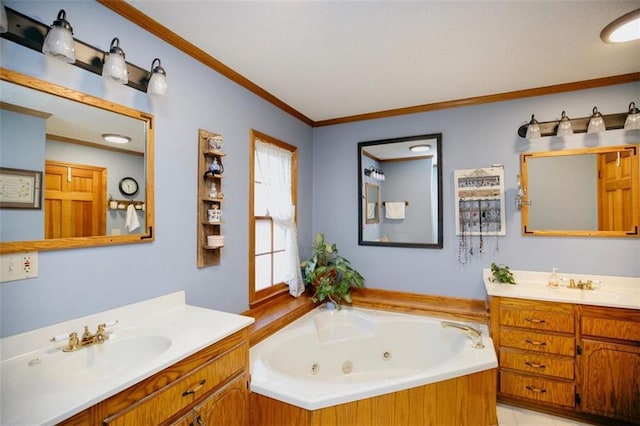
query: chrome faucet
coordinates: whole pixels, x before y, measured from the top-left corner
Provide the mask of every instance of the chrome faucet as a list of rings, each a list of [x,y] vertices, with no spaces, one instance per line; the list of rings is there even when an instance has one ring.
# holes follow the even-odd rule
[[[457,323],[445,321],[442,321],[441,324],[443,328],[450,327],[459,329],[465,334],[471,338],[472,342],[474,348],[479,349],[485,348],[482,340],[482,336],[481,332],[469,326]]]

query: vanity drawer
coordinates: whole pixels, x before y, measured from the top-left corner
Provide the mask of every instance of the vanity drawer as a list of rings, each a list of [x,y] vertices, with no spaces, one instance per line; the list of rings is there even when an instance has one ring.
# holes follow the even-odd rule
[[[519,327],[538,330],[572,333],[575,331],[574,314],[547,311],[533,310],[523,310],[515,308],[500,308],[500,325]]]
[[[581,329],[582,336],[589,336],[640,342],[640,310],[613,308],[590,306],[582,306]]]
[[[499,363],[501,368],[505,368],[543,375],[557,377],[567,379],[573,379],[575,374],[575,364],[573,358],[546,355],[538,353],[510,350],[503,348],[500,352],[500,359]]]
[[[501,327],[500,330],[500,342],[501,346],[528,350],[539,352],[571,356],[575,356],[575,339],[574,337],[543,333],[537,333],[532,331]]]
[[[229,351],[210,361],[203,366],[180,379],[155,392],[128,408],[111,416],[104,421],[105,425],[115,426],[120,425],[149,424],[159,424],[192,404],[202,396],[218,386],[230,377],[243,370],[248,363],[248,352],[246,344]]]
[[[572,383],[555,380],[547,378],[543,378],[502,371],[500,373],[500,391],[505,394],[529,399],[537,401],[569,407],[575,407],[575,385]]]

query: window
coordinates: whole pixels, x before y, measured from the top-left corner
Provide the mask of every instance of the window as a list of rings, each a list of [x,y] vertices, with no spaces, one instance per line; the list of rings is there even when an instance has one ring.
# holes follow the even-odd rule
[[[297,296],[304,290],[300,275],[297,241],[296,220],[297,158],[297,148],[254,130],[251,135],[250,184],[250,223],[249,300],[250,306],[254,306],[275,295],[287,292]]]

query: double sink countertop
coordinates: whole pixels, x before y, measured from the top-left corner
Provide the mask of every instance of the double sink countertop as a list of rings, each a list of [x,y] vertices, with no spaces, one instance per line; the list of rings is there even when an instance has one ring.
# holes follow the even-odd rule
[[[187,305],[183,291],[172,294],[1,339],[0,344],[1,405],[0,410],[0,425],[55,424],[105,399],[252,324],[254,318]],[[103,343],[85,347],[73,352],[62,352],[67,341],[49,342],[52,337],[76,332],[81,335],[86,324],[94,334],[98,324],[118,322],[106,328],[108,339]]]
[[[515,285],[504,283],[493,282],[490,269],[483,269],[483,279],[488,296],[494,296],[589,305],[631,309],[640,309],[640,277],[630,277],[594,275],[557,272],[560,279],[559,287],[553,288],[547,285],[551,272],[541,272],[512,270],[516,283]],[[570,278],[577,282],[591,280],[593,284],[594,290],[569,288]]]

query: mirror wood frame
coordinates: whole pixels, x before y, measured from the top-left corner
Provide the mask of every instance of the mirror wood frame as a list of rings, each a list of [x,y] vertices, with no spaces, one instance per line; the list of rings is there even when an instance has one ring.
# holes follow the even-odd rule
[[[357,143],[358,167],[358,245],[365,246],[398,247],[413,248],[442,249],[444,240],[443,231],[443,182],[442,171],[443,167],[442,160],[443,156],[442,151],[442,133],[427,134],[361,142]],[[424,140],[435,140],[437,160],[437,200],[438,204],[437,209],[437,238],[435,242],[418,243],[410,242],[397,242],[364,240],[364,226],[366,221],[363,210],[363,201],[366,197],[363,193],[364,184],[363,173],[363,149],[369,146],[416,141],[421,141]],[[382,219],[382,213],[380,210],[379,215],[381,221]]]
[[[37,251],[67,249],[111,245],[150,242],[155,241],[154,232],[154,130],[153,115],[117,104],[58,85],[0,67],[0,79],[9,82],[94,107],[120,114],[139,120],[144,123],[146,136],[145,153],[145,199],[146,229],[141,233],[131,235],[78,237],[6,242],[0,242],[0,253],[7,253],[25,251]]]
[[[626,145],[598,147],[539,152],[526,152],[521,154],[520,165],[522,190],[524,194],[521,212],[522,236],[557,236],[580,237],[613,237],[636,238],[640,237],[639,233],[640,213],[639,205],[640,203],[638,151],[638,145],[631,144]],[[566,230],[530,229],[529,222],[530,210],[528,165],[527,161],[536,158],[568,156],[573,155],[600,154],[620,152],[629,149],[636,161],[631,161],[631,216],[633,220],[632,229],[619,231],[581,230]]]

